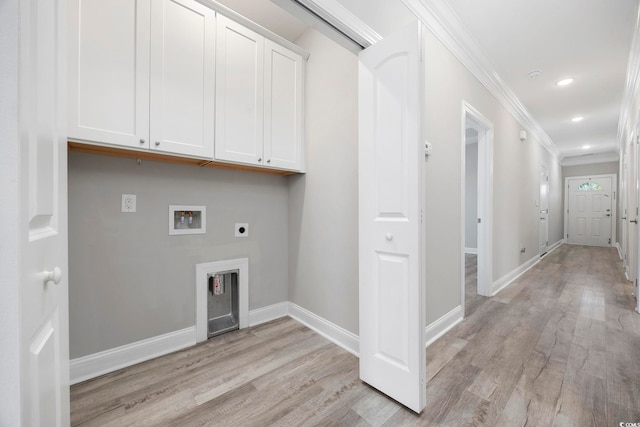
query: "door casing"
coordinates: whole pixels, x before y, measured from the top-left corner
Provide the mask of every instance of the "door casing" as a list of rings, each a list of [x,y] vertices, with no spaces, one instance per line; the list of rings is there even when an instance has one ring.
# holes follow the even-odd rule
[[[473,127],[478,133],[478,217],[481,221],[478,225],[478,256],[477,260],[478,270],[478,295],[492,296],[492,243],[493,229],[492,225],[493,213],[493,140],[494,128],[492,123],[477,109],[464,100],[462,104],[461,127],[461,198],[461,231],[465,230],[465,172],[466,128]],[[461,304],[464,310],[465,304],[465,245],[464,231],[460,242],[461,264]]]

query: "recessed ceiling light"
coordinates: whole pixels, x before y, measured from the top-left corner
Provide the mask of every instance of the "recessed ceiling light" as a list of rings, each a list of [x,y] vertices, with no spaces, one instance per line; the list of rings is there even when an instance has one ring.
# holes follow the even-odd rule
[[[582,149],[586,150],[592,147],[589,145],[584,145],[583,144]]]
[[[583,120],[583,117],[581,116],[576,116],[571,119],[572,122],[579,122]]]
[[[565,86],[570,84],[575,80],[572,78],[566,78],[561,80],[556,83],[557,86]]]

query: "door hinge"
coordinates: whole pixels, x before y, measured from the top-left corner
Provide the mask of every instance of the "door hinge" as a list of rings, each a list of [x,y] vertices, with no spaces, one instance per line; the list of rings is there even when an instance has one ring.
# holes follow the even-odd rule
[[[422,225],[423,221],[423,210],[421,210],[420,213],[420,222]]]
[[[609,244],[611,244],[611,238],[609,238],[608,241]]]
[[[568,240],[569,237],[569,234],[566,235]]]
[[[482,220],[480,219],[482,218],[478,218],[477,221],[478,224],[480,224]]]

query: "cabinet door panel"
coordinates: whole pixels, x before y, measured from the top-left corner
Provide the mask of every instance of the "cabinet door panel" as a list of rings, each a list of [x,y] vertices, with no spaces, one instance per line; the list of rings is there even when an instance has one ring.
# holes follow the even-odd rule
[[[214,64],[215,58],[215,12],[199,3],[191,0],[164,0],[153,2],[151,10],[151,36],[152,40],[150,81],[151,93],[150,124],[151,148],[155,150],[201,157],[213,157],[214,120],[215,96],[214,92],[215,76]]]
[[[264,37],[222,16],[218,16],[216,71],[216,136],[215,159],[226,160],[254,164],[262,164],[263,158],[262,148],[263,144],[263,71]]]
[[[266,39],[265,44],[265,127],[264,142],[265,158],[268,165],[275,167],[297,170],[301,169],[302,147],[302,135],[303,65],[302,58],[289,50]]]
[[[148,83],[149,61],[149,0],[109,0],[75,0],[70,2],[69,61],[69,107],[68,130],[70,139],[109,143],[133,147],[148,147],[149,88]]]

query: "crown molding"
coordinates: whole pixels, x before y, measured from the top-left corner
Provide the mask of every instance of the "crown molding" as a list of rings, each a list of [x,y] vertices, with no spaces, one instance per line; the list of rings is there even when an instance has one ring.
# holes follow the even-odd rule
[[[625,134],[627,138],[632,134],[632,127],[634,126],[636,97],[640,91],[640,7],[636,12],[636,18],[630,50],[628,59],[625,85],[619,121],[618,123],[617,142],[619,151],[622,152],[626,143]]]
[[[486,55],[475,40],[464,26],[462,22],[445,0],[401,0],[423,23],[483,85],[516,119],[529,133],[536,136],[539,144],[551,153],[553,157],[559,158],[559,150],[548,135],[531,115],[515,94],[501,78],[496,71]]]

